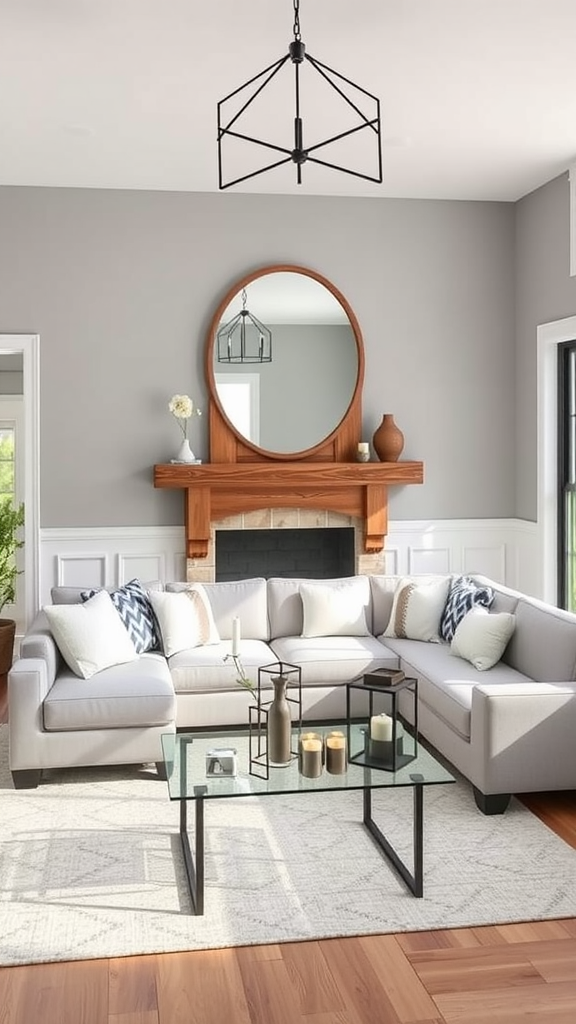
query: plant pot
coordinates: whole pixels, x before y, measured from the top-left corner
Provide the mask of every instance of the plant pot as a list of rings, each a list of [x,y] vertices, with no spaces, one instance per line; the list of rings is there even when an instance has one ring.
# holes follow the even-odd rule
[[[381,462],[393,462],[397,461],[404,447],[404,436],[402,432],[395,422],[393,414],[384,414],[380,425],[375,432],[373,436],[373,446]]]
[[[9,619],[0,619],[0,680],[4,681],[12,665],[13,660],[14,644],[16,628],[16,624],[15,620]]]

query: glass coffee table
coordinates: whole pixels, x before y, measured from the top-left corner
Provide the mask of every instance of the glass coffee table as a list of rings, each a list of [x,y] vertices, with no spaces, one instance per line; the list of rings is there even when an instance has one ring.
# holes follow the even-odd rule
[[[363,792],[363,823],[393,867],[415,897],[423,897],[423,794],[425,786],[455,782],[454,776],[419,742],[417,758],[395,772],[348,762],[346,772],[338,775],[328,774],[325,768],[318,778],[308,778],[299,773],[297,757],[286,767],[271,768],[267,779],[249,772],[249,743],[248,730],[177,732],[161,736],[170,799],[180,802],[180,836],[193,911],[197,915],[204,914],[204,855],[205,802],[209,800],[257,796],[279,796],[286,794],[356,790]],[[413,870],[405,864],[372,817],[372,790],[410,786],[413,791]],[[207,774],[207,766],[210,762],[209,752],[214,748],[236,750],[237,775]],[[331,723],[327,724],[313,723],[305,727],[322,733],[340,729],[345,735],[348,725]],[[193,801],[195,810],[194,851],[191,846],[187,818],[189,801]],[[365,725],[351,725],[352,741],[361,743]],[[297,747],[298,730],[294,730],[293,741]]]

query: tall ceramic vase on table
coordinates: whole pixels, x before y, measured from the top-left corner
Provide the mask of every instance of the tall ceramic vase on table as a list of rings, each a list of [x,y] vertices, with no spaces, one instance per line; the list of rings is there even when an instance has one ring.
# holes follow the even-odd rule
[[[397,461],[404,447],[404,436],[402,432],[395,422],[393,414],[384,414],[381,422],[373,436],[373,446],[381,462],[393,462]]]
[[[290,706],[286,697],[287,679],[283,676],[277,676],[272,678],[274,690],[274,697],[268,709],[267,722],[267,739],[268,759],[271,765],[287,765],[291,759],[291,721]]]

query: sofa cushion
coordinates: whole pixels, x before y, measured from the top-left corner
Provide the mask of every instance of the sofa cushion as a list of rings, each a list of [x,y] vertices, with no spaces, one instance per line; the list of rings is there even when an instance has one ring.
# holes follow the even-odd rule
[[[371,636],[338,636],[310,638],[289,636],[276,638],[269,643],[276,656],[277,660],[300,666],[302,670],[302,683],[306,685],[320,685],[345,683],[370,671],[385,667],[398,668],[398,658]]]
[[[445,606],[441,617],[440,628],[441,638],[446,641],[451,641],[458,625],[471,609],[478,606],[489,608],[494,600],[494,590],[486,586],[479,586],[470,577],[458,576],[452,580]]]
[[[303,608],[303,619],[302,636],[307,637],[336,636],[367,636],[369,632],[366,621],[365,604],[357,593],[350,588],[328,585],[302,583],[300,589]]]
[[[574,680],[576,676],[576,633],[573,614],[530,598],[521,598],[516,605],[515,613],[516,625],[514,633],[503,656],[506,662],[538,682],[558,682]]]
[[[469,661],[478,671],[484,671],[494,666],[501,658],[515,628],[515,616],[509,613],[490,613],[487,609],[478,607],[470,610],[463,618],[457,627],[450,648],[452,654]]]
[[[218,645],[212,645],[182,650],[170,657],[168,663],[176,693],[208,693],[212,692],[242,690],[237,681],[237,673],[231,657],[231,643],[227,641]],[[275,663],[277,659],[266,642],[260,640],[242,639],[242,665],[247,676],[256,688],[258,681],[258,668]],[[262,682],[267,688],[270,684],[268,676],[264,676]]]
[[[107,591],[100,591],[83,604],[67,605],[49,605],[44,608],[53,636],[64,659],[69,667],[76,675],[86,679],[105,668],[138,659],[138,655],[125,627],[118,614]]]
[[[407,675],[418,678],[418,699],[465,739],[470,740],[472,695],[475,687],[480,684],[490,683],[503,684],[525,682],[527,678],[501,661],[488,671],[480,672],[468,662],[451,655],[449,646],[444,643],[431,645],[409,639],[386,639],[385,643],[399,658],[401,667]]]
[[[368,628],[371,626],[371,598],[369,580],[368,576],[361,575],[352,577],[337,578],[328,580],[305,580],[293,578],[270,578],[267,583],[268,603],[268,612],[270,624],[270,638],[282,637],[301,636],[303,631],[304,613],[300,588],[303,583],[308,586],[328,587],[333,588],[349,600],[353,608],[363,608]]]
[[[263,577],[244,580],[202,584],[211,606],[215,623],[221,640],[232,640],[232,622],[237,616],[240,620],[242,637],[266,641],[269,637],[266,581]],[[190,586],[189,583],[175,582],[166,584],[167,592],[177,592]]]
[[[450,577],[446,576],[436,580],[421,582],[413,578],[405,578],[400,581],[395,591],[390,620],[383,635],[385,637],[407,638],[430,642],[440,642],[440,622],[450,586]]]
[[[213,618],[208,600],[199,585],[189,585],[178,592],[149,592],[149,598],[159,627],[163,652],[168,658],[182,650],[203,645],[220,644],[220,639]]]
[[[133,643],[138,654],[158,648],[160,644],[155,617],[146,591],[138,579],[133,579],[116,590],[110,592],[111,599]],[[103,588],[96,588],[81,592],[82,601],[88,600]]]
[[[173,686],[166,660],[161,654],[152,652],[142,655],[135,661],[105,669],[93,675],[87,680],[80,680],[68,671],[62,672],[43,701],[44,728],[49,732],[141,727],[156,727],[176,721],[176,700]]]

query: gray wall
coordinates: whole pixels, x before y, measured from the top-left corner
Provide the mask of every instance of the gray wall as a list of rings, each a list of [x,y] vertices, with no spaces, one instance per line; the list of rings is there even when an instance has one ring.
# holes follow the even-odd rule
[[[173,392],[186,392],[206,411],[203,357],[206,330],[216,305],[238,277],[262,265],[278,262],[302,264],[327,276],[346,296],[359,320],[366,348],[363,436],[370,439],[384,412],[393,412],[406,440],[403,457],[425,461],[425,485],[391,489],[390,518],[509,517],[515,515],[514,388],[514,206],[504,204],[435,201],[134,192],[0,187],[0,331],[39,333],[41,352],[41,527],[180,525],[183,519],[182,495],[152,489],[152,466],[175,455],[181,434],[166,405]],[[207,417],[191,420],[190,439],[197,456],[207,457]]]
[[[537,356],[536,333],[538,325],[576,315],[576,277],[570,278],[569,229],[570,211],[568,174],[558,177],[516,203],[516,447],[517,451],[516,466],[517,490],[516,506],[518,518],[537,520]]]

